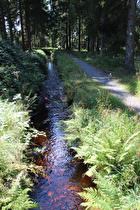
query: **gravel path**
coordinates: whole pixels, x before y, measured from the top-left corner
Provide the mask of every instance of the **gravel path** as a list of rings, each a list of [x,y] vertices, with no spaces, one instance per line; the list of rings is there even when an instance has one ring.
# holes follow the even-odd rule
[[[140,98],[138,98],[132,95],[119,84],[111,79],[108,75],[100,71],[94,67],[79,59],[70,54],[69,55],[81,68],[89,77],[94,79],[100,83],[103,86],[110,91],[113,95],[121,100],[125,105],[134,110],[140,115]]]

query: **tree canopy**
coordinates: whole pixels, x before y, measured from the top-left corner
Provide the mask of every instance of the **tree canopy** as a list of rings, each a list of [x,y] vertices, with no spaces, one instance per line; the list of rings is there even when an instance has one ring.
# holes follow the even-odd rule
[[[103,0],[32,0],[1,0],[0,5],[0,35],[2,40],[8,40],[22,44],[24,50],[39,47],[56,47],[68,49],[87,49],[91,51],[100,51],[100,54],[111,52],[114,56],[129,50],[130,46],[127,45],[133,40],[131,47],[138,54],[140,50],[139,34],[140,34],[139,28],[140,10],[139,1],[133,0],[109,0],[111,1]],[[131,71],[133,71],[133,64],[129,65],[130,60],[133,62],[126,54],[125,67]],[[133,33],[128,31],[129,25],[132,22],[131,17],[133,17]],[[132,33],[133,39],[127,37]],[[137,2],[137,7],[132,8],[131,4],[135,6]]]

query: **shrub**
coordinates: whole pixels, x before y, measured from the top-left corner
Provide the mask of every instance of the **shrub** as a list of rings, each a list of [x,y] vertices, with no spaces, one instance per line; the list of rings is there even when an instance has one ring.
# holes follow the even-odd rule
[[[6,42],[0,42],[0,65],[1,63],[0,70],[0,75],[1,83],[0,93],[3,99],[8,98],[9,98],[10,102],[16,94],[20,93],[23,100],[26,101],[27,97],[30,98],[34,97],[35,94],[39,92],[45,77],[46,69],[46,57],[41,54],[38,52],[34,52],[30,54],[26,52],[22,52],[22,51],[19,47],[12,44],[10,44]],[[29,99],[28,102],[29,104]]]

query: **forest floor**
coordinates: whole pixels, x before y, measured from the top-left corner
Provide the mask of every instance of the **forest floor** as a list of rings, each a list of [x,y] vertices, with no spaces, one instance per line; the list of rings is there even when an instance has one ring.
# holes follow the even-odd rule
[[[128,91],[121,85],[116,82],[112,79],[112,75],[109,73],[104,73],[104,71],[96,68],[92,66],[81,60],[80,60],[71,54],[68,54],[81,68],[90,78],[94,79],[98,82],[105,88],[109,90],[114,96],[118,98],[129,108],[136,111],[138,114],[139,116],[140,114],[140,97],[137,97],[133,95]]]

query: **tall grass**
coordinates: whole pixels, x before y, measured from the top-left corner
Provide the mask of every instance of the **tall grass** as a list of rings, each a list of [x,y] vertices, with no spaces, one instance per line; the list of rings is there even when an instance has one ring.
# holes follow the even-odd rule
[[[140,125],[139,116],[127,109],[127,107],[119,100],[111,96],[109,92],[104,90],[95,82],[87,77],[71,59],[67,55],[60,53],[56,53],[55,57],[56,59],[56,64],[63,81],[64,86],[69,94],[73,93],[73,104],[71,107],[73,113],[70,120],[64,121],[65,138],[68,140],[68,144],[71,145],[76,152],[76,157],[83,160],[88,167],[86,174],[93,178],[94,182],[96,182],[98,187],[98,191],[88,188],[84,192],[79,194],[87,201],[81,204],[88,209],[136,209],[138,210],[140,206],[139,198],[140,192],[140,185],[139,181],[140,171]],[[71,85],[67,85],[68,82]]]

